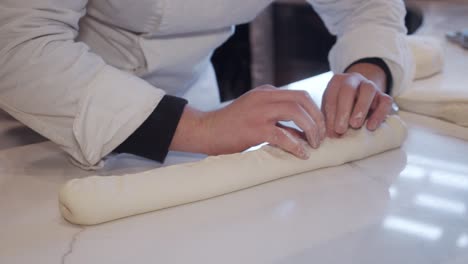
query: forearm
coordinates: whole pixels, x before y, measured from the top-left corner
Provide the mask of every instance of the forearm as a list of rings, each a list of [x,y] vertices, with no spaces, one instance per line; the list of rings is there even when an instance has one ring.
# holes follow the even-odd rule
[[[18,0],[7,0],[0,3],[0,19],[3,23],[0,29],[0,86],[0,107],[29,127],[58,145],[73,158],[76,164],[81,164],[82,168],[92,169],[110,152],[140,125],[164,95],[163,91],[154,87],[136,76],[108,65],[102,58],[90,51],[88,46],[82,42],[75,42],[76,34],[79,30],[79,19],[85,11],[85,1],[40,0],[36,1]]]
[[[206,140],[209,138],[207,126],[207,118],[206,117],[208,114],[204,112],[187,105],[184,109],[171,143],[169,149],[171,150],[198,153],[211,154],[210,151],[209,141]]]

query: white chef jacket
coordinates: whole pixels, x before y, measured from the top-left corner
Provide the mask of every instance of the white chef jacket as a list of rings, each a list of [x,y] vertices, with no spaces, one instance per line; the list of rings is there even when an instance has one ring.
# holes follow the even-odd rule
[[[203,81],[210,80],[213,87],[217,86],[210,60],[212,52],[232,35],[234,25],[250,21],[273,0],[142,0],[138,1],[118,0],[0,0],[0,107],[25,124],[57,144],[82,166],[92,168],[136,130],[152,112],[165,94],[181,95],[188,89],[194,89]],[[371,57],[382,58],[391,70],[394,82],[393,94],[397,94],[409,84],[412,74],[411,57],[404,37],[406,30],[404,23],[405,8],[401,0],[309,0],[324,21],[330,32],[339,37],[329,56],[332,70],[336,73],[343,72],[348,65],[362,58]]]

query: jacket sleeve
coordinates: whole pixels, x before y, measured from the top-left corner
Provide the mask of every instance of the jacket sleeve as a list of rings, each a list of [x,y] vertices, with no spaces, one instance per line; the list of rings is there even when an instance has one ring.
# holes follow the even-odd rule
[[[308,0],[323,20],[330,32],[338,37],[337,42],[330,52],[329,59],[332,71],[336,73],[342,73],[350,65],[354,62],[364,58],[381,58],[388,66],[391,72],[393,79],[392,95],[396,96],[411,83],[414,69],[412,58],[406,39],[407,30],[404,23],[404,19],[406,12],[404,4],[401,0],[349,0],[345,1],[327,0]]]
[[[87,0],[1,0],[0,8],[0,107],[25,124],[57,144],[70,155],[74,161],[86,168],[96,166],[104,156],[111,152],[127,138],[148,118],[164,95],[163,91],[152,86],[139,78],[107,65],[100,57],[90,52],[85,43],[76,42],[79,19],[85,14]]]

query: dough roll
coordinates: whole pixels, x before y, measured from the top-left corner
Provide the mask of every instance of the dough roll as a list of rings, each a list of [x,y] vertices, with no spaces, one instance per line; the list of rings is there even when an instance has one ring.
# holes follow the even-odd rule
[[[400,146],[406,137],[406,129],[402,121],[396,116],[390,116],[378,130],[371,132],[364,128],[359,130],[351,130],[341,139],[326,139],[319,149],[308,149],[311,153],[309,160],[302,160],[277,148],[268,145],[254,151],[234,154],[209,157],[201,161],[165,167],[134,174],[119,176],[93,176],[85,178],[69,180],[61,189],[59,195],[59,205],[62,216],[72,223],[86,225],[97,224],[121,218],[206,199],[247,188],[281,178],[321,168],[339,165],[386,151]]]

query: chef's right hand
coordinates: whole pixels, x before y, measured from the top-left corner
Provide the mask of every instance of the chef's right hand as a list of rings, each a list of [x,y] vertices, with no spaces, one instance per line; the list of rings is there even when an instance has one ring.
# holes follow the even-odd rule
[[[227,154],[239,152],[262,143],[267,142],[295,155],[300,158],[307,159],[308,155],[303,138],[314,148],[318,148],[321,142],[326,137],[326,129],[323,114],[306,91],[280,90],[271,86],[262,86],[243,95],[224,108],[211,112],[201,112],[189,106],[186,107],[178,126],[171,145],[172,150],[204,153],[211,155]],[[278,123],[280,121],[293,121],[302,131],[284,126]]]

